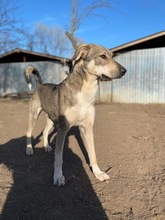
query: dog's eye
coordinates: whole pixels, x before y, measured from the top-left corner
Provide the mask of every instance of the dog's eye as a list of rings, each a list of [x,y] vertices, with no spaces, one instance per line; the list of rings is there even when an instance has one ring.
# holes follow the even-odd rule
[[[106,55],[105,54],[103,54],[99,56],[101,57],[101,58],[105,60],[106,59],[107,59]]]

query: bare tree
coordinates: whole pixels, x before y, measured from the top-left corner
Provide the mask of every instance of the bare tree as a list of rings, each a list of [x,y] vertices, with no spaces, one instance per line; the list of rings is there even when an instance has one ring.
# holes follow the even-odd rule
[[[4,52],[9,51],[7,50],[12,49],[17,45],[18,39],[17,41],[19,31],[17,26],[18,22],[16,19],[16,17],[15,13],[17,12],[18,8],[18,1],[16,0],[12,0],[8,1],[4,0],[0,0],[0,49],[1,53]]]
[[[71,28],[70,32],[67,31],[65,32],[67,36],[70,40],[71,41],[75,51],[78,46],[78,41],[75,37],[75,32],[79,29],[81,25],[84,21],[85,19],[90,17],[93,16],[101,16],[100,14],[96,14],[96,9],[105,8],[112,8],[112,5],[110,1],[108,0],[95,0],[82,9],[80,7],[80,0],[76,2],[76,0],[72,0],[72,13],[71,24]]]
[[[29,31],[25,32],[26,40],[26,48],[33,51],[35,50],[36,51],[48,54],[60,56],[64,56],[65,54],[69,53],[69,41],[64,32],[62,28],[58,27],[47,27],[49,26],[42,24],[38,23],[34,25],[34,29],[31,33],[27,32]]]

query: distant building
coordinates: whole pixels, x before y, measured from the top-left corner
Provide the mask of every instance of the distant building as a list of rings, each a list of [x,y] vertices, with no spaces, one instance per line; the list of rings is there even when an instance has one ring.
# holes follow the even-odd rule
[[[23,93],[28,91],[28,89],[24,76],[24,71],[27,65],[34,65],[39,71],[44,82],[54,83],[58,83],[62,81],[67,75],[69,69],[69,65],[70,61],[69,59],[56,56],[53,56],[45,54],[19,49],[16,49],[11,51],[0,56],[0,95],[2,96],[6,94],[17,93]]]
[[[140,103],[144,104],[151,103],[165,103],[165,31],[157,33],[110,49],[115,60],[123,65],[127,69],[127,73],[123,78],[107,82],[100,82],[100,86],[98,94],[97,102],[104,102],[108,103],[112,102],[121,103]],[[16,49],[0,56],[0,95],[12,93],[20,93],[27,92],[28,88],[24,78],[24,70],[27,65],[31,64],[37,67],[40,72],[44,82],[58,83],[62,81],[67,75],[71,61],[68,59],[29,51],[20,49]]]
[[[144,103],[142,104],[151,103],[165,103],[165,31],[163,31],[134,41],[110,49],[113,54],[114,59],[118,62],[122,64],[127,70],[126,75],[121,79],[110,82],[100,82],[100,90],[98,100],[102,102],[107,102],[130,103]]]

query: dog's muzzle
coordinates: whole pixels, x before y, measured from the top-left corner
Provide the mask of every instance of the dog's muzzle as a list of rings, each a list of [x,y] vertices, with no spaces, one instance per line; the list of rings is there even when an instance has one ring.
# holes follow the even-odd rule
[[[121,69],[120,67],[120,73],[117,77],[113,78],[110,77],[106,75],[102,74],[99,78],[100,81],[110,81],[114,79],[118,79],[124,76],[127,71],[123,66]]]

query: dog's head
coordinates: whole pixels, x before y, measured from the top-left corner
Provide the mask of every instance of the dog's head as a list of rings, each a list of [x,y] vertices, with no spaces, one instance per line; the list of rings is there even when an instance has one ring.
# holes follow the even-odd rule
[[[116,79],[117,78],[121,78],[126,73],[126,69],[121,65],[114,60],[112,58],[111,52],[105,48],[101,46],[93,44],[88,44],[90,45],[82,44],[77,50],[74,55],[72,59],[72,66],[73,70],[77,65],[77,67],[81,67],[88,73],[95,76],[99,79],[107,81],[108,80]]]

